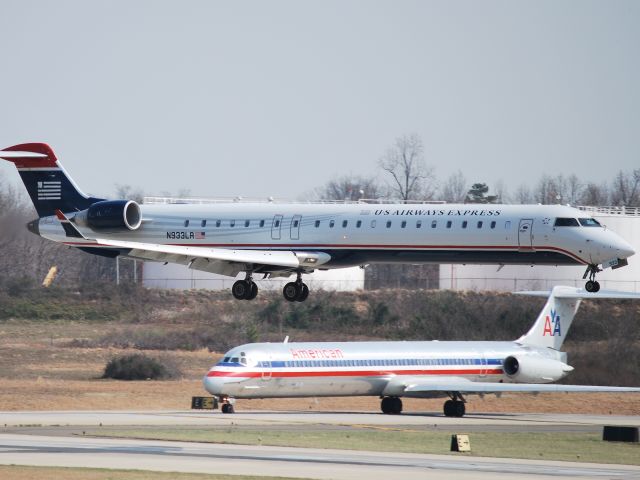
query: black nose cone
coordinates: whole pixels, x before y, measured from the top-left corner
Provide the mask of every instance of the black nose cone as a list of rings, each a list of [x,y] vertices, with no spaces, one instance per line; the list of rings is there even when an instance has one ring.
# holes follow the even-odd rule
[[[31,232],[39,236],[40,235],[39,230],[39,219],[37,219],[32,221],[27,224],[27,229]]]

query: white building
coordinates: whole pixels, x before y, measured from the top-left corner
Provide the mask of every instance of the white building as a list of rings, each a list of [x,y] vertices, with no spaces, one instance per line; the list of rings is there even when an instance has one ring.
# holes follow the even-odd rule
[[[581,287],[586,283],[582,278],[585,270],[585,266],[536,266],[506,265],[501,268],[495,265],[458,265],[442,264],[440,268],[440,288],[459,290],[488,290],[511,291],[534,289],[546,290],[557,284]],[[629,259],[629,265],[615,270],[607,269],[597,275],[597,279],[603,289],[611,289],[640,292],[640,208],[608,207],[577,207],[588,212],[602,224],[616,232],[632,245],[637,253]]]

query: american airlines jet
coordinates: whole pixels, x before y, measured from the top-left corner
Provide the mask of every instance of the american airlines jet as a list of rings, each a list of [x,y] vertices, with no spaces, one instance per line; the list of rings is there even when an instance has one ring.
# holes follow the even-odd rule
[[[29,230],[43,237],[93,254],[114,257],[120,255],[137,259],[183,264],[190,268],[235,277],[242,272],[246,276],[233,284],[232,292],[236,299],[252,300],[259,292],[252,276],[274,277],[296,275],[296,280],[285,285],[282,293],[288,301],[304,301],[310,292],[301,275],[317,270],[380,263],[452,263],[558,265],[585,265],[586,290],[599,291],[595,275],[603,268],[623,267],[634,251],[627,242],[583,212],[567,206],[553,205],[525,205],[317,203],[243,203],[140,205],[128,199],[110,200],[85,196],[69,177],[49,146],[40,142],[13,146],[0,151],[0,157],[15,164],[40,218],[28,223]]]
[[[573,287],[555,286],[551,292],[521,292],[536,295],[549,295],[546,305],[529,331],[515,341],[446,341],[265,343],[247,344],[232,349],[203,377],[204,388],[221,400],[223,413],[234,413],[234,399],[303,397],[376,396],[381,398],[382,413],[399,414],[402,410],[401,397],[426,398],[450,396],[444,404],[444,415],[462,417],[465,413],[465,395],[507,392],[640,392],[640,388],[552,384],[568,375],[573,369],[567,362],[567,354],[560,350],[582,298],[607,298],[640,299],[640,294],[617,292],[589,293]]]

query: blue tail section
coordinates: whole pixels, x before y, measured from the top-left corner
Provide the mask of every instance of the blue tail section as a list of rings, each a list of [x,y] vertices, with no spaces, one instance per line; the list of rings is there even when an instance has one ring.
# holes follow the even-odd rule
[[[12,146],[0,151],[0,157],[15,164],[35,208],[40,217],[56,215],[56,210],[66,213],[84,210],[94,203],[105,199],[90,197],[84,194],[75,184],[58,161],[53,151],[46,143],[29,143]]]

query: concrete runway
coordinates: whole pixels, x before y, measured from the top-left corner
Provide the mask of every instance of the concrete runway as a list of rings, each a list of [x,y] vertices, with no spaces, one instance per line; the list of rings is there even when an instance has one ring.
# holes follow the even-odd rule
[[[11,464],[145,469],[150,470],[234,474],[287,476],[304,478],[388,480],[390,475],[402,475],[403,479],[433,478],[452,479],[509,477],[523,479],[547,477],[580,478],[640,478],[640,467],[562,462],[486,458],[449,455],[436,455],[364,452],[322,449],[230,445],[177,442],[87,438],[69,435],[82,427],[168,426],[221,426],[273,428],[351,428],[364,425],[385,427],[410,425],[414,428],[458,428],[462,431],[481,430],[516,431],[600,431],[604,424],[640,425],[640,417],[526,414],[522,415],[478,415],[453,419],[434,414],[390,416],[376,413],[242,412],[232,415],[199,411],[166,411],[162,412],[0,412],[0,464]]]

